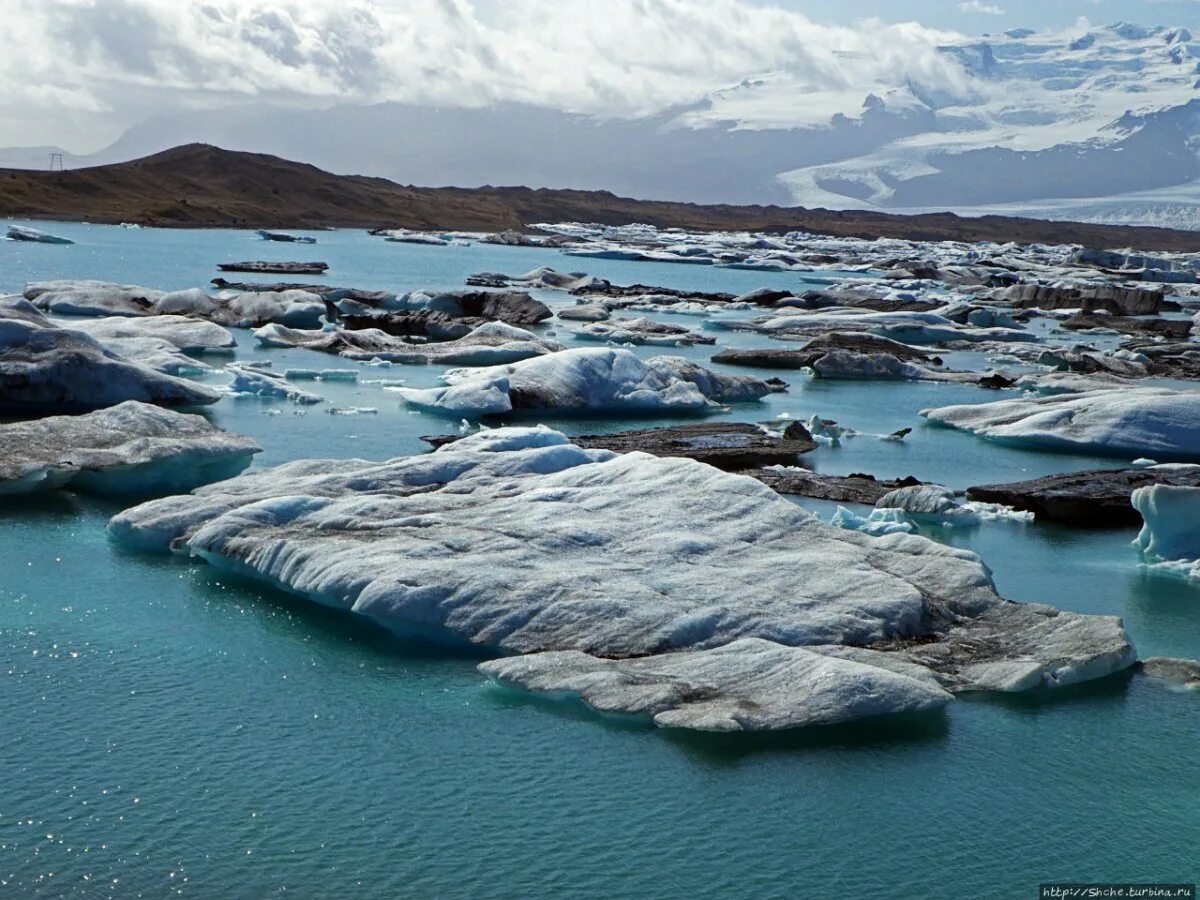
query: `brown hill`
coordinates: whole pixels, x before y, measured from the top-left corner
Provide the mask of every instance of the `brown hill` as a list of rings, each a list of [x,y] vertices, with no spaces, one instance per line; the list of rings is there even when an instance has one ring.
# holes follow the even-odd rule
[[[129,162],[61,172],[0,169],[0,216],[190,227],[302,228],[337,227],[485,230],[519,229],[533,222],[580,221],[619,224],[635,222],[697,230],[810,231],[838,236],[1066,243],[1106,248],[1133,247],[1144,250],[1200,251],[1200,233],[1154,228],[1096,225],[994,216],[966,218],[947,213],[907,216],[861,211],[842,212],[794,207],[710,205],[634,200],[604,192],[513,187],[431,188],[404,186],[379,178],[334,175],[312,166],[265,155],[231,151],[195,143]]]

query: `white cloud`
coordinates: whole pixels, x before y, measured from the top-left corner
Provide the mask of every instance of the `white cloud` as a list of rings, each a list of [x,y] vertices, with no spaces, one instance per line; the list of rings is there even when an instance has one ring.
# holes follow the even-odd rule
[[[940,90],[959,90],[966,80],[960,65],[936,48],[953,36],[914,24],[887,25],[869,20],[852,28],[817,25],[798,12],[741,0],[510,0],[483,17],[469,0],[200,0],[0,0],[5,46],[0,47],[0,144],[66,143],[87,151],[105,143],[123,128],[158,110],[221,106],[251,100],[308,105],[395,100],[466,106],[513,100],[608,115],[638,114],[698,98],[711,90],[761,72],[782,73],[797,89],[796,103],[804,103],[804,89],[851,91],[911,81]]]
[[[971,13],[978,13],[997,16],[1005,14],[1005,10],[997,5],[987,3],[982,0],[964,0],[958,4],[960,11]]]

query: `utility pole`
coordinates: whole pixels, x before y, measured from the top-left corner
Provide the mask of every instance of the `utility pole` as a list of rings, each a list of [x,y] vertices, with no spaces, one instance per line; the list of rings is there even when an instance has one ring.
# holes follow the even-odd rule
[[[60,152],[51,152],[49,155],[50,159],[49,170],[52,172],[56,171],[61,172],[64,170],[63,159],[63,154]]]

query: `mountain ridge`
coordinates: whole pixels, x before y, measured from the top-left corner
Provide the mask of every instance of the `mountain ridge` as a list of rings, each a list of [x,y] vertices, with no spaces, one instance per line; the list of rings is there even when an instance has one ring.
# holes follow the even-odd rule
[[[83,220],[104,223],[134,222],[163,227],[308,228],[341,227],[481,231],[521,230],[536,222],[583,221],[612,224],[636,222],[694,230],[809,231],[847,237],[1079,244],[1092,246],[1200,252],[1200,233],[1130,226],[1112,226],[995,216],[965,218],[949,213],[901,216],[875,211],[842,211],[759,205],[700,204],[631,199],[605,191],[516,187],[414,187],[375,176],[331,174],[311,164],[195,143],[127,162],[54,172],[0,168],[0,214],[12,218]]]

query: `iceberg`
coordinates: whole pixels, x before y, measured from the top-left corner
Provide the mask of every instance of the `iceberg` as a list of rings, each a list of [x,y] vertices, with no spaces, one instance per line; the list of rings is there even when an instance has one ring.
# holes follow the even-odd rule
[[[31,421],[0,425],[0,496],[66,488],[99,494],[138,495],[184,491],[240,474],[262,448],[252,439],[224,432],[200,416],[178,413],[136,401],[128,401],[110,408],[77,416],[54,416]]]
[[[1200,560],[1200,488],[1161,484],[1134,489],[1131,498],[1132,505],[1143,518],[1144,524],[1134,543],[1145,554],[1164,560]]]
[[[154,303],[164,296],[164,292],[138,286],[91,280],[60,280],[28,283],[24,290],[24,297],[40,309],[58,315],[85,316],[147,316],[155,314]]]
[[[442,376],[448,386],[428,389],[392,388],[409,406],[457,416],[500,415],[521,409],[534,410],[556,409],[584,411],[659,412],[706,412],[722,403],[755,401],[778,388],[774,385],[752,377],[720,375],[680,357],[655,357],[644,361],[626,349],[597,348],[566,350],[508,365],[476,369],[451,369]]]
[[[942,697],[876,673],[785,652],[796,647],[897,673],[925,669],[918,680],[945,690],[1023,690],[1097,678],[1132,665],[1135,655],[1119,620],[1002,601],[984,564],[971,553],[907,534],[873,538],[828,526],[752,478],[725,473],[693,460],[583,449],[546,428],[503,428],[475,433],[428,454],[389,460],[304,460],[249,474],[126,510],[109,522],[114,538],[131,547],[191,555],[223,570],[251,576],[324,605],[367,617],[401,634],[518,655],[570,650],[608,663],[573,657],[569,666],[523,659],[539,677],[537,689],[578,693],[580,673],[596,671],[635,707],[639,672],[662,684],[665,708],[699,700],[704,691],[681,694],[672,677],[700,686],[708,672],[712,705],[661,721],[691,727],[775,727],[936,705]],[[789,690],[797,703],[832,712],[796,712],[782,696],[758,719],[750,713],[754,701]],[[484,670],[521,682],[519,662],[486,665]],[[879,703],[868,700],[854,684],[879,686]],[[726,648],[730,657],[673,655]],[[779,661],[784,683],[771,680],[770,661]]]
[[[935,423],[967,431],[995,441],[1033,449],[1054,450],[1131,458],[1149,456],[1157,459],[1200,460],[1200,392],[1141,387],[1014,399],[981,404],[961,405],[922,410],[922,415]]]
[[[255,338],[264,346],[299,347],[339,355],[348,359],[366,361],[377,359],[400,364],[439,364],[465,366],[490,366],[510,363],[563,350],[561,345],[520,328],[501,322],[485,322],[457,340],[423,344],[409,342],[378,329],[309,331],[290,329],[278,324],[267,325],[255,331]]]
[[[297,404],[310,405],[324,402],[324,398],[319,395],[305,391],[291,384],[287,380],[266,373],[242,364],[234,364],[226,368],[235,377],[227,389],[230,393],[236,395],[288,400]]]
[[[202,386],[126,359],[89,334],[57,326],[26,301],[19,298],[0,298],[0,410],[24,413],[78,411],[111,406],[130,399],[167,406],[196,406],[217,402],[221,394]]]
[[[143,318],[133,318],[116,316],[74,321],[69,326],[74,330],[83,331],[105,343],[115,340],[150,338],[166,341],[185,353],[221,353],[233,351],[236,346],[236,339],[227,329],[214,323],[178,315],[161,314]]]
[[[665,346],[686,346],[715,343],[715,338],[705,336],[683,327],[660,323],[647,317],[641,317],[634,319],[620,318],[588,324],[576,332],[577,337],[587,340],[602,341],[623,344]]]

